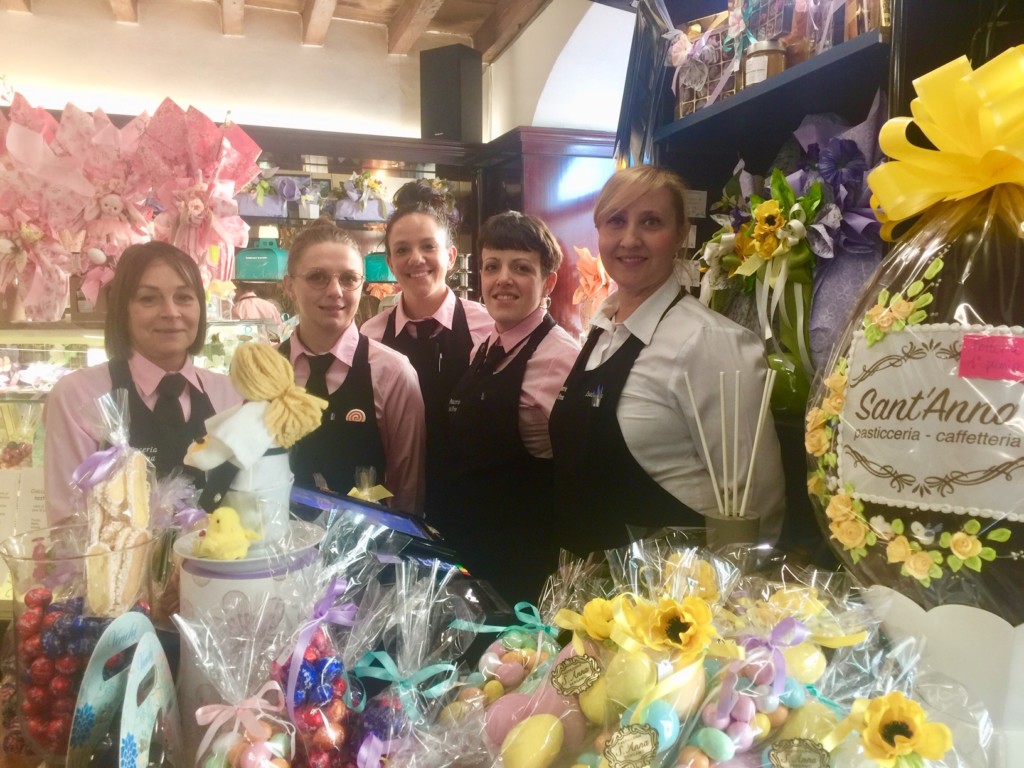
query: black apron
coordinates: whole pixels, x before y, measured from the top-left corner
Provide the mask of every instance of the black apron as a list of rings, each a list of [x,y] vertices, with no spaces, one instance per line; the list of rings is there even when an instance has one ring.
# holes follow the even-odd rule
[[[395,334],[396,312],[389,314],[382,340],[383,344],[405,355],[410,361],[417,373],[424,403],[426,435],[425,492],[425,509],[427,516],[443,508],[446,494],[443,487],[446,468],[450,461],[444,431],[448,402],[456,386],[469,367],[469,359],[473,344],[462,300],[456,299],[451,330],[443,327],[430,338],[413,338],[404,328],[401,334]]]
[[[486,579],[511,603],[526,599],[536,601],[545,578],[557,565],[557,544],[550,534],[551,514],[552,461],[532,456],[523,444],[519,432],[519,404],[525,370],[532,354],[556,323],[548,314],[539,326],[521,342],[522,348],[503,370],[492,374],[483,369],[487,346],[483,344],[453,394],[448,408],[447,431],[451,460],[448,486],[457,489],[450,495],[443,514],[429,520],[453,547],[474,577]]]
[[[327,398],[328,406],[323,415],[321,425],[293,446],[290,457],[296,485],[312,488],[321,487],[314,476],[319,474],[329,490],[339,494],[346,494],[356,483],[356,467],[372,467],[376,469],[377,482],[386,486],[386,459],[376,417],[370,365],[368,359],[369,339],[360,334],[351,367],[342,385]],[[282,343],[277,349],[290,360],[290,339]]]
[[[561,545],[580,555],[629,544],[626,526],[658,527],[703,526],[705,518],[656,483],[638,463],[627,446],[617,419],[617,405],[634,363],[645,346],[639,338],[631,335],[611,357],[593,370],[586,371],[586,363],[603,329],[594,327],[554,405],[549,424],[554,460],[554,474],[557,526]],[[680,293],[661,317],[660,323],[671,308],[684,296]]]
[[[124,389],[128,391],[129,421],[129,445],[143,452],[152,462],[158,478],[163,478],[176,469],[180,469],[193,479],[197,487],[202,487],[204,473],[184,465],[183,461],[189,446],[206,435],[205,421],[216,413],[206,392],[188,383],[191,407],[189,420],[183,424],[163,424],[143,401],[132,378],[127,360],[111,360],[108,365],[113,390]]]

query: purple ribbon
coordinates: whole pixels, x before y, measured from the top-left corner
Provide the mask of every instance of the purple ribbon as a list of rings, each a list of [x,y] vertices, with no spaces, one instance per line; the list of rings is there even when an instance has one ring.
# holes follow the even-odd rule
[[[717,714],[722,718],[730,713],[740,694],[736,690],[740,669],[753,661],[761,661],[772,666],[773,672],[771,687],[772,695],[779,696],[785,691],[786,663],[781,649],[797,645],[805,641],[810,633],[804,623],[789,616],[779,622],[772,630],[767,639],[754,636],[746,637],[741,643],[747,652],[745,659],[735,661],[730,664],[724,677],[717,710]]]
[[[301,191],[295,179],[287,176],[283,176],[274,178],[273,182],[280,196],[285,200],[291,202],[298,201],[301,196]]]
[[[358,607],[350,602],[340,606],[334,606],[335,601],[347,590],[347,580],[337,576],[330,584],[324,594],[314,605],[310,619],[299,632],[290,663],[286,691],[288,712],[294,722],[295,716],[295,692],[300,668],[304,659],[304,653],[314,632],[324,623],[330,623],[342,626],[354,626]]]
[[[358,751],[356,761],[358,768],[379,768],[381,759],[387,754],[388,751],[386,743],[373,734],[370,734],[363,739]]]
[[[174,522],[184,531],[190,531],[201,522],[206,521],[206,513],[201,509],[194,507],[187,507],[177,511],[174,515]]]
[[[85,459],[72,473],[71,482],[83,491],[87,491],[108,478],[116,466],[122,453],[126,450],[128,446],[115,445],[107,449],[95,452]]]

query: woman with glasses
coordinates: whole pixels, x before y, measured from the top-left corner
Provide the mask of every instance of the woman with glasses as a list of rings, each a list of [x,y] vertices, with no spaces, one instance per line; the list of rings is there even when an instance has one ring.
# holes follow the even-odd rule
[[[357,484],[356,468],[374,468],[378,482],[392,492],[391,507],[414,514],[422,511],[424,428],[423,404],[415,371],[405,357],[358,332],[353,320],[360,301],[364,274],[363,260],[355,242],[329,220],[321,220],[302,231],[291,246],[283,288],[298,309],[299,325],[279,349],[293,364],[297,383],[329,402],[320,427],[297,444],[291,457],[297,484],[345,493]]]
[[[458,298],[446,284],[446,274],[454,265],[458,250],[453,241],[454,213],[448,196],[424,179],[405,184],[395,196],[396,209],[385,227],[385,244],[387,261],[401,288],[398,301],[394,308],[367,320],[360,329],[362,333],[404,354],[416,370],[424,403],[427,429],[426,508],[428,518],[433,518],[444,509],[443,470],[447,462],[443,423],[449,397],[455,385],[468,368],[471,349],[485,339],[493,327],[493,321],[482,304]]]
[[[206,340],[205,291],[197,265],[184,252],[167,243],[151,242],[131,246],[122,253],[109,293],[105,327],[105,347],[109,362],[70,373],[59,381],[47,397],[44,415],[46,443],[45,481],[49,521],[55,524],[74,512],[71,473],[87,457],[101,448],[104,439],[97,399],[115,389],[127,390],[129,413],[129,444],[147,454],[160,478],[181,467],[188,445],[205,434],[205,419],[242,401],[227,376],[193,366],[193,356],[201,350]]]

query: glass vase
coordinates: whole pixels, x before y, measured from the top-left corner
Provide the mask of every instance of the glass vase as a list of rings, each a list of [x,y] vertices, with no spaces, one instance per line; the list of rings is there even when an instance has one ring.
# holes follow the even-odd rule
[[[0,554],[9,568],[13,587],[18,713],[25,740],[50,765],[62,765],[66,758],[82,676],[99,636],[116,615],[130,609],[148,612],[149,567],[153,540],[149,538],[129,548],[89,555],[88,525],[76,524],[31,531],[0,542]],[[95,610],[96,603],[102,604],[102,610]]]

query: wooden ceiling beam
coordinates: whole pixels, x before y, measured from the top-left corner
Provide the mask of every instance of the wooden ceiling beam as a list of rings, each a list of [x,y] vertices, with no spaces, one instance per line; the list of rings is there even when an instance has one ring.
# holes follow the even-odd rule
[[[130,23],[138,23],[138,0],[109,0],[110,6],[116,21]]]
[[[551,0],[502,0],[484,21],[474,36],[474,48],[482,53],[483,63],[491,63],[510,45],[519,34]]]
[[[221,0],[221,12],[222,34],[233,36],[242,36],[244,33],[244,24],[245,0]]]
[[[303,45],[318,46],[323,46],[337,5],[337,0],[306,0],[302,13],[302,41]]]
[[[31,0],[0,0],[0,10],[5,10],[32,13]]]
[[[388,28],[388,52],[392,54],[407,54],[417,40],[426,30],[435,15],[443,4],[443,0],[404,0],[393,16]]]

